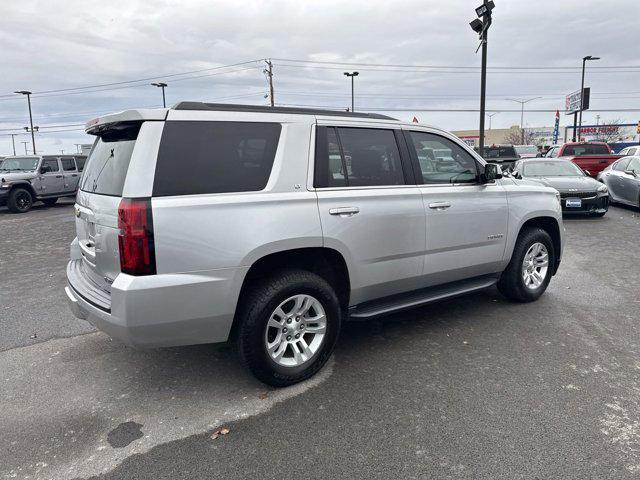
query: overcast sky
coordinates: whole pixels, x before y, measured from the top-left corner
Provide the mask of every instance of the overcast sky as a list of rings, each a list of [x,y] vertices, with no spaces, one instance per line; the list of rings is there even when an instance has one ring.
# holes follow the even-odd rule
[[[72,152],[75,144],[93,141],[76,125],[98,115],[129,108],[161,106],[161,90],[148,84],[152,81],[166,81],[168,105],[183,100],[268,104],[263,61],[212,70],[217,67],[273,57],[276,103],[346,108],[350,102],[350,85],[342,71],[356,69],[356,109],[407,109],[390,113],[408,121],[415,115],[420,121],[453,130],[478,128],[477,112],[423,112],[419,109],[478,109],[480,53],[474,54],[479,40],[468,24],[481,0],[309,1],[118,0],[86,1],[4,0],[0,22],[0,56],[3,66],[0,78],[0,154],[11,154],[11,137],[5,134],[28,125],[27,98],[11,94],[15,90],[31,90],[35,125],[44,127],[35,139],[39,153]],[[592,88],[591,109],[640,108],[640,2],[636,0],[497,0],[489,40],[488,109],[504,110],[492,118],[493,128],[519,124],[520,113],[503,111],[520,107],[504,98],[544,97],[528,103],[530,109],[564,109],[564,95],[579,88],[581,58],[586,55],[601,56],[602,60],[588,64],[586,85]],[[552,126],[554,113],[526,113],[526,126]],[[640,112],[600,112],[600,121],[617,118],[629,122],[638,122]],[[43,92],[151,78],[155,79],[83,90],[35,94]],[[375,67],[361,64],[468,67],[464,69]],[[572,67],[554,70],[498,71],[497,67]],[[290,60],[310,60],[322,62],[354,62],[358,65],[296,63]],[[18,152],[24,152],[23,142],[31,139],[23,133],[16,138]],[[585,112],[583,123],[595,123],[595,112]],[[562,125],[570,118],[561,116]]]

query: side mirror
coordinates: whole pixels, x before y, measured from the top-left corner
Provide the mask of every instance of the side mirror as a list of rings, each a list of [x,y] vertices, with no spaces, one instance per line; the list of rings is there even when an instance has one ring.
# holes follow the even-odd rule
[[[591,176],[591,175],[590,171],[586,170],[584,170],[584,172],[587,176]]]
[[[536,158],[542,158],[543,156],[544,155],[540,152],[536,154]]]
[[[624,173],[627,174],[634,176],[632,177],[637,177],[637,172],[636,174],[635,170],[625,170]]]
[[[484,168],[484,172],[481,176],[482,183],[486,183],[502,178],[502,175],[500,167],[497,164],[487,163]]]
[[[47,173],[48,170],[47,167],[43,166],[41,166],[39,171],[40,171],[41,174]]]

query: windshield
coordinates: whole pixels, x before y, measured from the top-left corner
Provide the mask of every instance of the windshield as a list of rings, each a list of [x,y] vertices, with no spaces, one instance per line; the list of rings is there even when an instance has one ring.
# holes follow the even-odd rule
[[[502,147],[484,147],[484,153],[483,157],[486,159],[497,158],[512,157],[516,157],[516,152],[513,146],[506,146]]]
[[[568,156],[597,155],[606,155],[610,154],[610,152],[607,145],[601,144],[580,144],[576,145],[566,145],[563,151],[563,155]]]
[[[537,147],[532,145],[526,145],[522,146],[516,146],[514,147],[517,153],[521,155],[524,154],[531,154],[535,155],[539,152],[538,151]]]
[[[34,157],[14,157],[12,158],[7,158],[1,161],[0,162],[0,170],[7,171],[32,171],[36,169],[40,158]]]
[[[534,176],[584,176],[583,172],[574,164],[568,161],[538,161],[534,162],[525,162],[523,166],[523,176],[529,177]]]

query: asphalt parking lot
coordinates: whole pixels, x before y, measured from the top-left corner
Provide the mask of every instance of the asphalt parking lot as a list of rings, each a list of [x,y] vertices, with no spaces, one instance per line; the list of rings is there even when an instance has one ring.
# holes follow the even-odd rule
[[[332,362],[313,380],[281,391],[267,388],[242,370],[228,345],[204,346],[138,351],[123,346],[70,315],[64,300],[64,270],[75,229],[70,201],[51,208],[40,207],[19,216],[0,208],[0,478],[13,478],[191,478],[637,478],[640,474],[640,261],[638,250],[640,212],[630,208],[613,207],[603,219],[571,218],[565,220],[567,243],[561,269],[542,298],[531,305],[507,303],[494,289],[368,323],[346,325]],[[211,433],[224,425],[230,432],[212,439]]]

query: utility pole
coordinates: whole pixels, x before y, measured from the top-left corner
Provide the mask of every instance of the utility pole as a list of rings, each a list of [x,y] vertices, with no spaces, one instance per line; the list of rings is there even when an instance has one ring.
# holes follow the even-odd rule
[[[580,93],[580,108],[579,112],[578,133],[577,137],[579,142],[580,137],[580,133],[582,124],[582,117],[584,94],[584,88],[585,70],[585,66],[587,61],[592,61],[599,60],[600,57],[589,56],[583,57],[582,62],[581,88]]]
[[[33,150],[33,154],[36,155],[35,139],[33,123],[32,115],[32,111],[30,99],[32,92],[24,90],[20,91],[16,91],[13,93],[19,94],[26,95],[28,103],[29,115],[31,130],[32,144]]]
[[[162,82],[158,82],[156,83],[151,83],[152,86],[155,86],[161,88],[162,90],[163,108],[166,108],[165,91],[165,87],[169,86],[166,83]]]
[[[359,76],[359,71],[355,71],[351,73],[347,72],[344,72],[344,75],[351,78],[351,112],[355,112],[354,99],[354,77]]]
[[[18,134],[8,134],[11,136],[12,140],[13,155],[15,156],[16,155],[15,142],[15,136]]]
[[[20,142],[24,145],[25,155],[28,155],[27,148],[27,144],[30,142],[26,141],[25,141]]]
[[[472,29],[479,34],[480,42],[479,48],[482,47],[481,62],[481,85],[480,108],[479,143],[479,152],[481,156],[484,154],[485,124],[486,87],[487,51],[488,30],[492,22],[491,12],[495,6],[493,0],[483,0],[483,4],[479,7],[475,9],[476,14],[478,18],[469,23]]]
[[[61,153],[63,156],[64,152],[64,149],[61,149]]]
[[[524,145],[525,141],[524,127],[523,123],[524,113],[524,105],[529,102],[543,97],[535,97],[529,99],[523,100],[507,98],[506,100],[516,102],[521,104],[521,120],[520,124],[521,134],[521,144]]]
[[[264,71],[268,79],[269,85],[269,90],[270,106],[274,108],[275,102],[274,96],[273,77],[273,65],[271,59],[267,59],[269,60],[265,60],[267,67]]]

